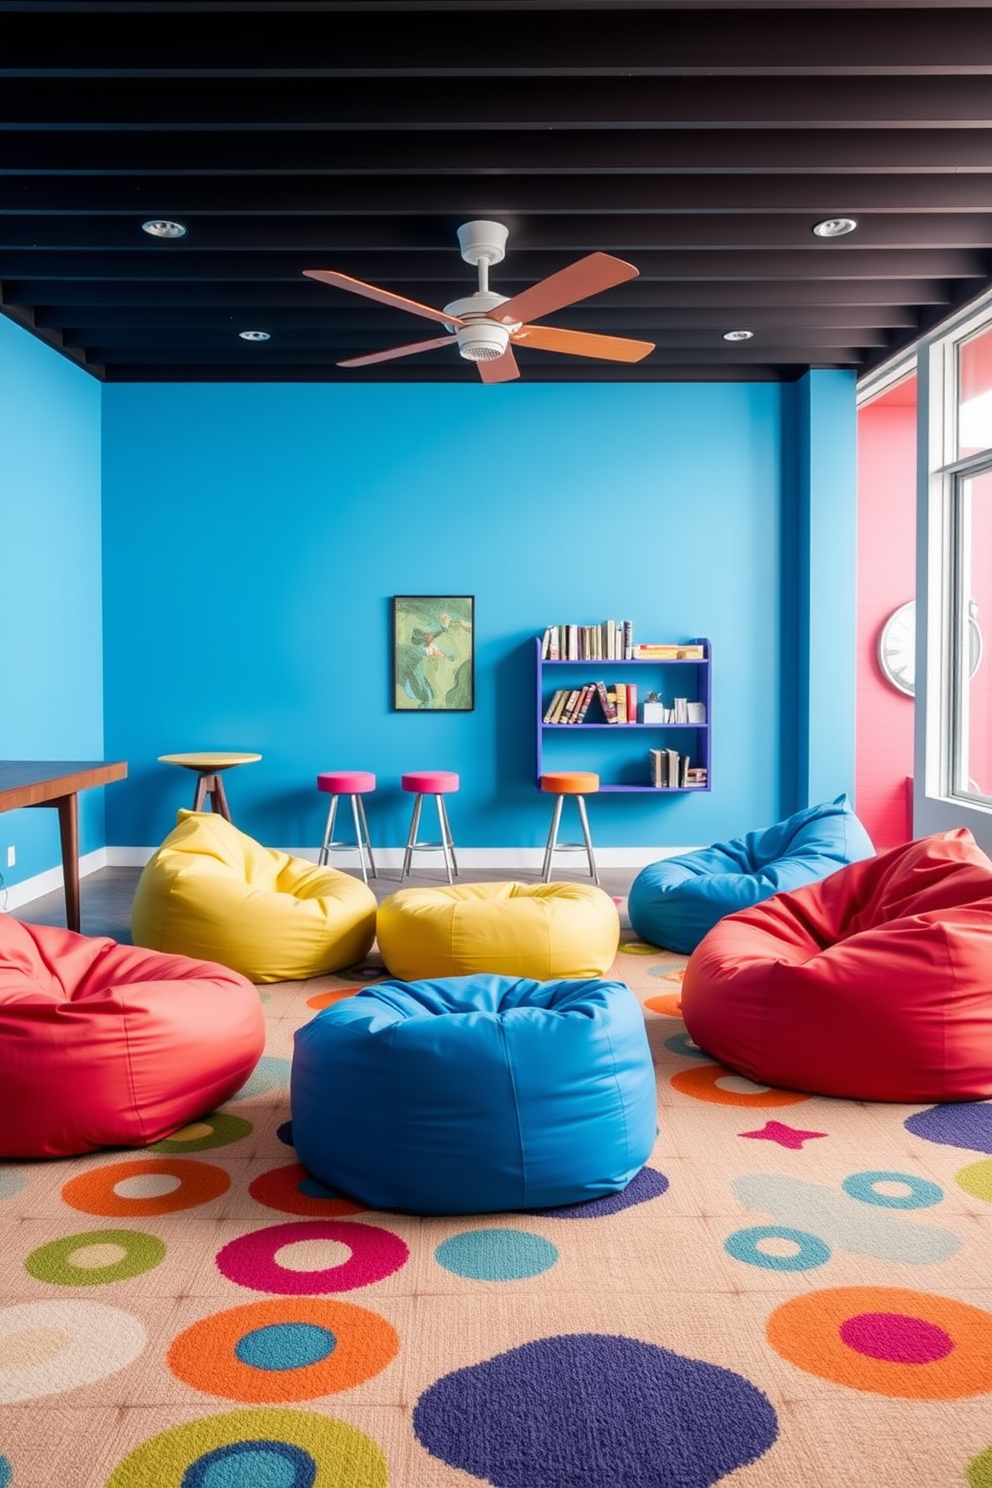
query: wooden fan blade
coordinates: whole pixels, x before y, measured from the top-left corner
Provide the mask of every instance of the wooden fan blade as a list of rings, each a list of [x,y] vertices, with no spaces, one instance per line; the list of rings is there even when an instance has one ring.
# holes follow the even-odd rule
[[[441,323],[459,326],[464,323],[457,317],[446,314],[442,311],[334,271],[304,270],[305,276],[363,296],[373,300]]]
[[[605,253],[595,252],[538,282],[490,312],[492,317],[504,323],[527,322],[638,276],[638,270],[632,265]]]
[[[458,345],[453,335],[449,334],[443,337],[405,345],[370,354],[337,362],[339,367],[360,367],[407,356],[446,346]]]
[[[511,337],[513,343],[555,352],[632,363],[642,359],[655,349],[655,344],[640,340],[573,331],[538,325],[526,325]]]
[[[516,379],[520,376],[519,367],[513,354],[512,347],[508,345],[505,352],[497,359],[487,362],[480,361],[476,364],[482,381],[487,384],[504,382]]]

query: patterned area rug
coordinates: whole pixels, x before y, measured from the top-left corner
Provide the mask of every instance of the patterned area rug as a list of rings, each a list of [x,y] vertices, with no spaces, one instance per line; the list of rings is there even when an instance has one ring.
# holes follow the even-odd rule
[[[225,1108],[148,1150],[0,1167],[0,1488],[472,1488],[701,1488],[726,1481],[738,1488],[992,1488],[992,1104],[913,1108],[836,1101],[758,1087],[713,1063],[687,1038],[678,1002],[684,959],[636,942],[626,929],[613,973],[641,998],[658,1075],[659,1139],[648,1165],[623,1194],[572,1209],[444,1219],[370,1211],[312,1181],[295,1161],[287,1102],[293,1031],[323,1006],[383,974],[375,958],[345,976],[264,988],[267,1050],[251,1080]]]

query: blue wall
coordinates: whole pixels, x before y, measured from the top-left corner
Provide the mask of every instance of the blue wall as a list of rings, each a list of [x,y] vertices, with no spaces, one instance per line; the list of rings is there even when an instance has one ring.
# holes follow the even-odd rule
[[[700,844],[771,822],[794,803],[799,776],[792,690],[798,662],[783,666],[783,638],[796,633],[797,578],[809,553],[810,504],[822,499],[798,467],[814,436],[820,486],[854,509],[846,430],[854,427],[854,380],[844,373],[811,373],[798,392],[778,385],[360,386],[107,385],[103,392],[106,749],[129,760],[130,779],[107,794],[108,841],[143,847],[159,842],[191,795],[191,776],[156,762],[160,753],[209,748],[257,750],[264,760],[229,776],[228,791],[238,825],[274,846],[317,846],[325,807],[313,783],[321,768],[369,768],[381,784],[368,810],[374,843],[395,847],[405,838],[410,804],[397,787],[403,770],[443,766],[460,771],[463,789],[451,812],[462,847],[535,847],[543,842],[549,809],[534,782],[533,638],[550,622],[632,617],[642,639],[706,636],[713,642],[713,790],[709,795],[601,797],[590,804],[594,835],[603,847]],[[477,709],[468,714],[398,713],[390,710],[389,601],[394,593],[472,593],[476,597]],[[825,794],[853,788],[844,739],[854,720],[829,704],[803,723],[836,738],[837,777]],[[845,581],[817,601],[853,613],[854,550]],[[834,438],[843,458],[832,469]]]
[[[100,384],[11,322],[0,316],[0,589],[6,621],[0,700],[0,759],[98,759],[104,756],[101,593],[101,467]],[[0,814],[0,871],[6,884],[12,885],[60,864],[57,811],[32,809]],[[104,846],[104,791],[89,791],[80,797],[80,846],[83,853]],[[7,846],[16,847],[16,867],[7,869]]]

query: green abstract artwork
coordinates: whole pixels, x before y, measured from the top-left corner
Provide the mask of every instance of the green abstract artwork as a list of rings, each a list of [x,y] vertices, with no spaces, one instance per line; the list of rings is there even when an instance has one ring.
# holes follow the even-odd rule
[[[474,598],[470,596],[400,595],[393,598],[393,707],[398,710],[439,711],[471,711],[474,707]]]

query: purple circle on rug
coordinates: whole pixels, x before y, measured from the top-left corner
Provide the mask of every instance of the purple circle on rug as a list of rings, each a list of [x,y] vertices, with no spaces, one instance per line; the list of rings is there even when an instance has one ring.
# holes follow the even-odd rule
[[[397,1234],[375,1226],[344,1221],[316,1220],[275,1225],[245,1235],[228,1243],[217,1253],[216,1264],[223,1275],[237,1284],[254,1290],[279,1295],[316,1295],[350,1290],[377,1282],[401,1268],[409,1257],[408,1247]],[[279,1264],[275,1257],[279,1250],[288,1245],[328,1240],[348,1246],[351,1252],[349,1259],[338,1265],[314,1270],[296,1270]]]
[[[964,1102],[937,1106],[914,1114],[905,1120],[904,1126],[911,1133],[933,1143],[962,1148],[992,1155],[992,1105],[986,1102]]]
[[[623,1190],[605,1197],[576,1204],[546,1209],[526,1209],[519,1212],[563,1219],[593,1219],[610,1215],[660,1196],[669,1188],[669,1181],[666,1176],[654,1169],[645,1166]]]
[[[419,1441],[433,1456],[498,1488],[602,1488],[605,1483],[651,1488],[709,1488],[730,1472],[763,1456],[779,1435],[776,1414],[768,1398],[747,1379],[729,1370],[620,1335],[574,1334],[539,1339],[440,1378],[421,1395],[414,1409],[414,1428]]]
[[[954,1341],[944,1329],[923,1319],[902,1314],[876,1312],[856,1315],[844,1321],[839,1331],[842,1341],[850,1348],[870,1358],[901,1364],[921,1365],[944,1358],[954,1350]]]

